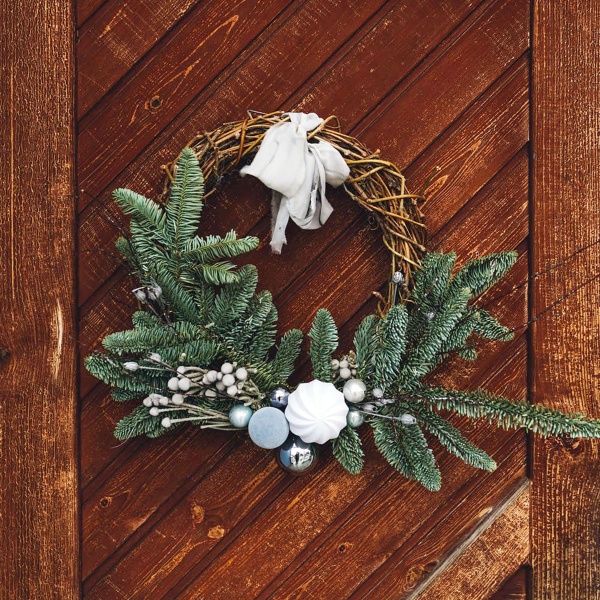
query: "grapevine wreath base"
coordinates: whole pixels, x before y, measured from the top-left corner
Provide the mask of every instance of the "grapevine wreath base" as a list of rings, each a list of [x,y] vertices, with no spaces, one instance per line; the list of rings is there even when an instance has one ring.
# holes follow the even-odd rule
[[[480,390],[466,391],[429,386],[426,376],[456,354],[467,360],[476,360],[478,339],[507,341],[513,333],[479,305],[477,299],[507,273],[517,259],[514,252],[494,254],[472,261],[455,273],[455,254],[424,253],[425,230],[419,204],[423,196],[408,193],[400,170],[339,130],[334,117],[323,120],[314,115],[272,113],[222,125],[217,130],[197,136],[168,169],[168,185],[159,203],[125,189],[115,190],[114,199],[130,218],[131,237],[118,239],[117,246],[140,284],[133,292],[141,306],[132,316],[133,329],[108,335],[103,341],[105,353],[89,355],[85,363],[90,372],[113,387],[114,400],[137,402],[136,409],[117,424],[115,435],[119,440],[142,434],[155,438],[182,425],[233,431],[246,430],[254,444],[275,451],[277,461],[286,470],[299,475],[315,468],[317,445],[332,441],[334,457],[352,474],[364,467],[360,431],[371,426],[376,446],[393,467],[431,490],[439,490],[442,479],[425,432],[437,438],[446,449],[476,468],[494,470],[494,460],[470,442],[438,411],[443,408],[473,418],[482,417],[503,427],[525,427],[540,434],[600,437],[600,422],[578,414],[565,414],[537,405],[512,401]],[[230,259],[257,247],[255,237],[197,235],[203,200],[213,194],[224,175],[238,169],[273,184],[274,224],[291,216],[303,228],[317,228],[327,219],[325,182],[343,186],[348,195],[376,217],[391,257],[390,289],[378,312],[363,319],[355,333],[353,346],[338,355],[338,329],[326,308],[317,311],[309,335],[313,379],[293,387],[288,381],[301,350],[303,332],[290,329],[277,340],[277,311],[267,290],[257,292],[257,269],[251,264],[237,269]],[[299,185],[288,185],[286,167]]]

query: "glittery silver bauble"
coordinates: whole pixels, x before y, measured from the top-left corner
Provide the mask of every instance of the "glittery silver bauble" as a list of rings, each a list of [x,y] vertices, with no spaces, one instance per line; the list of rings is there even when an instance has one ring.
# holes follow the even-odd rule
[[[288,403],[289,391],[282,387],[276,387],[270,392],[269,397],[270,402],[272,406],[276,408],[285,409]]]
[[[364,400],[367,388],[364,382],[358,379],[349,379],[344,385],[343,389],[343,393],[346,401],[353,403],[358,403]]]
[[[250,420],[253,414],[253,410],[248,406],[241,404],[237,404],[232,407],[229,412],[229,420],[232,425],[237,428],[243,428],[247,427]]]
[[[317,452],[315,444],[306,443],[297,436],[291,434],[281,447],[275,450],[275,457],[277,462],[282,469],[287,472],[298,476],[303,475],[311,471],[315,468],[317,459]]]
[[[353,428],[357,428],[361,426],[364,422],[364,418],[363,414],[356,410],[351,409],[348,413],[347,418],[347,423],[349,427]]]
[[[417,420],[414,416],[407,413],[400,415],[400,420],[403,424],[407,425],[411,425],[416,424]]]

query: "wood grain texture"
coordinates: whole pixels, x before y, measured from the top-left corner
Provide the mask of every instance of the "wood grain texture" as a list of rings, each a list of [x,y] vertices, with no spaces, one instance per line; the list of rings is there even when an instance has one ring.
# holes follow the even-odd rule
[[[527,600],[528,598],[530,575],[530,568],[527,566],[522,566],[502,585],[500,589],[491,596],[488,600]]]
[[[533,66],[533,136],[532,267],[536,272],[568,256],[576,249],[598,239],[600,235],[598,144],[600,92],[598,31],[600,27],[600,3],[590,2],[576,4],[540,0],[535,3],[533,34],[535,58]],[[533,447],[532,532],[533,597],[537,600],[591,599],[600,597],[600,548],[598,533],[600,526],[600,460],[598,443],[551,439],[546,441],[536,440]],[[600,388],[598,384],[600,357],[600,286],[597,279],[536,323],[532,331],[532,400],[569,411],[582,411],[600,418]],[[562,268],[536,281],[532,291],[532,310],[534,315],[565,293],[600,272],[600,254],[596,245]]]
[[[79,540],[76,430],[75,263],[74,225],[75,221],[74,176],[74,38],[72,5],[68,2],[26,0],[17,7],[14,2],[1,0],[2,32],[0,39],[0,177],[3,186],[0,204],[0,270],[3,289],[0,295],[0,346],[8,349],[11,355],[0,364],[0,453],[3,463],[0,475],[0,597],[9,599],[79,598]]]
[[[93,76],[95,61],[116,51],[127,60],[106,68],[104,87],[88,91],[94,104],[80,121],[80,257],[81,344],[89,351],[108,331],[128,327],[132,285],[109,252],[122,222],[108,196],[113,188],[124,185],[153,196],[161,185],[160,170],[198,130],[208,130],[251,109],[292,109],[338,115],[345,130],[402,164],[414,190],[422,186],[436,164],[444,167],[427,209],[436,248],[457,249],[463,261],[484,251],[518,248],[521,256],[512,274],[496,291],[508,295],[503,302],[484,300],[500,318],[516,328],[526,320],[527,235],[528,231],[529,5],[528,0],[396,0],[371,2],[324,0],[271,3],[269,11],[251,10],[248,3],[220,0],[177,6],[158,0],[149,16],[144,0],[106,1],[83,27],[101,27],[116,15],[115,30],[87,43],[81,68]],[[365,439],[368,467],[358,478],[346,474],[324,448],[320,469],[312,478],[294,479],[276,469],[271,457],[242,438],[191,429],[176,436],[117,444],[111,438],[112,425],[129,407],[110,403],[106,389],[82,373],[83,570],[85,596],[99,600],[118,598],[395,598],[410,593],[456,549],[526,476],[524,433],[497,431],[484,424],[456,417],[457,426],[498,460],[498,472],[480,474],[431,444],[444,472],[445,487],[433,495],[394,473],[376,452],[371,435]],[[369,294],[385,285],[388,260],[366,216],[335,193],[335,211],[327,226],[315,233],[290,228],[285,254],[273,258],[266,243],[247,258],[259,266],[260,286],[273,290],[283,329],[297,325],[307,330],[317,306],[331,308],[341,329],[341,349],[347,349],[359,319],[375,308]],[[526,337],[522,335],[506,346],[485,345],[478,363],[454,362],[437,376],[450,385],[484,386],[520,399],[526,397]],[[203,229],[220,235],[230,228],[268,240],[269,208],[260,184],[233,178],[204,208]],[[149,38],[135,46],[135,19],[118,14],[120,7],[138,7],[140,23],[150,23]],[[164,83],[193,64],[192,73],[167,90]],[[161,86],[166,89],[161,106],[148,104]],[[218,27],[233,15],[239,16],[229,34]],[[308,377],[308,364],[304,358],[295,377]]]
[[[79,30],[79,39],[77,47],[78,79],[77,113],[80,120],[95,103],[111,89],[136,63],[194,7],[196,0],[180,1],[173,5],[160,4],[150,0],[132,0],[123,2],[109,2],[105,10],[97,11]]]
[[[528,560],[530,548],[529,531],[529,519],[530,499],[529,482],[525,480],[505,502],[499,505],[470,537],[457,545],[452,555],[435,570],[419,589],[415,590],[409,598],[413,600],[465,600],[485,600],[518,568]]]

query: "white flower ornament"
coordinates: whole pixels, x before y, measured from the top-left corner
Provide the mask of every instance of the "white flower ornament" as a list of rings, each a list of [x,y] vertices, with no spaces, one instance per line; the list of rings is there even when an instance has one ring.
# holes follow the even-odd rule
[[[289,424],[291,432],[300,437],[304,442],[321,444],[338,437],[341,431],[347,424],[346,418],[349,410],[345,402],[343,393],[336,389],[333,384],[316,380],[300,384],[296,390],[290,394],[285,414]]]

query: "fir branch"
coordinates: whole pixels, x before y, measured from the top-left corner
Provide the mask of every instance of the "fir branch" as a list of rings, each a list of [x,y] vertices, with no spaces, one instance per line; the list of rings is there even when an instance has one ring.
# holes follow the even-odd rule
[[[399,377],[401,389],[410,389],[419,380],[432,370],[439,363],[439,354],[446,340],[463,315],[470,297],[470,290],[466,288],[454,288],[449,294],[444,306],[434,315],[423,333],[408,353],[406,360]]]
[[[441,306],[446,298],[453,269],[456,262],[456,253],[440,253],[430,252],[423,257],[421,270],[417,271],[415,275],[415,284],[411,298],[414,303],[426,309],[435,310]]]
[[[220,261],[210,264],[197,264],[192,266],[191,270],[198,274],[200,278],[209,284],[216,285],[229,284],[238,281],[238,273],[233,270],[237,267],[232,263],[227,261]]]
[[[331,382],[331,361],[332,355],[338,344],[338,332],[334,321],[330,313],[325,309],[319,309],[316,314],[309,335],[311,342],[309,351],[315,379],[326,382]]]
[[[115,246],[118,252],[122,255],[125,260],[134,271],[137,272],[139,271],[139,265],[135,250],[131,243],[126,237],[120,236],[115,242]]]
[[[481,337],[487,339],[499,341],[509,341],[514,338],[514,334],[509,327],[500,324],[487,310],[478,309],[473,316],[474,326],[473,330]]]
[[[202,200],[204,191],[204,181],[197,157],[190,148],[185,148],[181,153],[175,165],[175,176],[170,188],[170,199],[166,208],[166,228],[169,233],[171,251],[181,251],[189,240],[194,236],[198,227],[200,216],[203,206]]]
[[[141,394],[146,394],[159,389],[165,389],[167,379],[156,371],[139,371],[135,372],[127,371],[115,360],[103,355],[97,354],[93,354],[86,357],[84,362],[87,369],[92,375],[114,388],[120,388],[126,391],[137,392]]]
[[[162,435],[167,432],[166,428],[162,427],[161,420],[166,416],[173,416],[168,413],[162,413],[161,416],[154,417],[149,414],[149,409],[143,405],[136,407],[133,412],[126,416],[117,423],[114,433],[115,437],[119,440],[123,440],[142,435],[154,438]]]
[[[408,321],[408,314],[406,308],[402,303],[392,307],[389,312],[382,317],[379,325],[377,337],[378,343],[374,358],[374,380],[377,386],[384,390],[398,377],[400,371],[402,358],[406,348],[406,332]]]
[[[374,357],[377,347],[378,339],[377,332],[379,319],[374,315],[367,315],[360,323],[355,333],[354,340],[354,344],[356,355],[357,377],[370,387],[374,386],[373,375],[373,363]]]
[[[507,399],[482,390],[470,391],[449,390],[442,388],[422,388],[415,391],[412,396],[425,400],[439,408],[445,408],[472,418],[484,418],[491,422],[495,422],[501,427],[506,429],[523,427],[544,437],[566,435],[583,438],[600,438],[600,420],[592,419],[577,413],[565,413],[539,405],[535,405],[524,402],[513,402]]]
[[[205,339],[207,335],[204,329],[185,321],[180,321],[169,325],[162,324],[151,327],[138,327],[134,329],[110,334],[103,339],[103,345],[106,350],[117,355],[132,354],[146,354],[168,346]]]
[[[346,426],[340,433],[338,437],[333,440],[332,444],[332,448],[334,456],[347,471],[352,474],[358,474],[362,470],[364,463],[364,454],[359,434],[356,430]]]
[[[139,329],[141,328],[146,329],[152,329],[156,327],[164,327],[164,323],[155,315],[143,310],[138,310],[133,313],[132,317],[132,321],[134,328]]]
[[[514,266],[518,256],[515,251],[490,254],[479,259],[473,260],[466,264],[454,277],[452,284],[455,288],[470,288],[473,297],[479,296],[496,283]]]
[[[272,365],[275,378],[283,382],[291,375],[294,370],[296,361],[300,353],[303,336],[303,332],[297,329],[293,329],[286,332],[282,337],[274,358]]]
[[[441,486],[441,475],[431,451],[428,447],[426,439],[418,425],[400,425],[390,420],[373,417],[370,421],[374,431],[374,439],[377,447],[386,460],[406,477],[417,481],[430,491],[438,491]]]
[[[175,314],[177,318],[194,323],[199,323],[199,314],[192,297],[188,291],[181,283],[179,279],[170,271],[169,266],[166,262],[157,262],[154,274],[154,278],[156,282],[162,289],[164,299],[167,305]]]
[[[215,323],[215,327],[220,334],[226,335],[230,325],[234,323],[243,316],[255,292],[258,281],[258,274],[255,265],[246,265],[238,270],[239,279],[234,283],[226,285],[220,293],[215,298],[213,313],[210,320]]]
[[[495,470],[497,465],[493,459],[486,453],[468,441],[461,432],[445,419],[431,410],[428,406],[419,401],[414,401],[405,403],[404,407],[406,411],[416,417],[418,422],[427,430],[434,435],[447,450],[458,457],[466,463],[476,468],[489,471]]]
[[[139,399],[143,394],[139,391],[135,391],[118,388],[114,388],[111,393],[112,399],[118,402],[125,402],[130,400]]]
[[[130,215],[151,233],[158,234],[164,239],[164,232],[166,217],[164,210],[160,205],[131,190],[123,188],[118,188],[113,193],[113,197],[124,213]]]
[[[266,358],[269,351],[273,346],[276,340],[278,313],[274,305],[270,301],[270,307],[268,312],[262,323],[258,324],[254,330],[254,334],[251,338],[247,351],[251,361],[262,360]]]
[[[259,239],[255,237],[246,237],[238,239],[236,232],[233,230],[227,233],[223,239],[219,236],[210,235],[204,238],[197,237],[193,239],[193,243],[189,243],[183,254],[183,257],[197,263],[211,263],[226,258],[232,258],[241,254],[254,250],[259,244]]]

